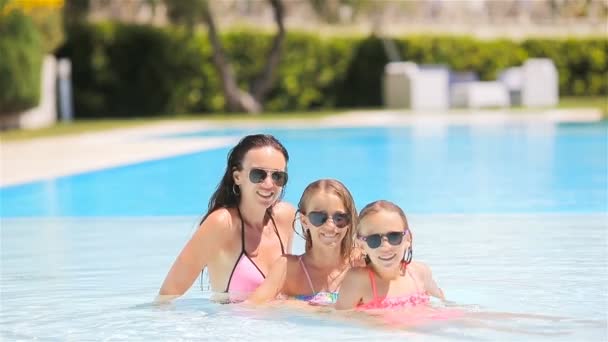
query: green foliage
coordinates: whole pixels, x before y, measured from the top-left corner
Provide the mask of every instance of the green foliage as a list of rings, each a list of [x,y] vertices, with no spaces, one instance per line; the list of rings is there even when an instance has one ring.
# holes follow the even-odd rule
[[[65,26],[73,25],[77,23],[85,21],[88,14],[90,10],[90,0],[65,0],[62,15]]]
[[[292,33],[287,36],[282,62],[279,68],[277,82],[269,97],[266,107],[270,111],[293,110],[300,110],[337,107],[338,99],[338,90],[342,85],[346,72],[351,60],[351,46],[349,40],[324,40],[313,34],[301,33]]]
[[[78,117],[118,117],[212,110],[218,110],[221,106],[211,104],[212,94],[219,91],[219,85],[210,60],[210,50],[201,36],[192,37],[180,30],[163,30],[147,26],[112,24],[107,23],[95,25],[76,25],[68,28],[68,43],[59,51],[59,55],[68,57],[72,60],[74,89],[75,111]]]
[[[34,23],[42,39],[43,48],[45,53],[53,53],[59,46],[63,44],[64,38],[64,33],[62,11],[59,9],[46,8],[42,7],[32,9],[28,14]]]
[[[341,8],[348,8],[355,14],[368,7],[372,1],[368,0],[308,0],[311,7],[316,14],[318,18],[327,23],[334,24],[341,22],[343,19],[340,15]]]
[[[101,24],[82,24],[69,26],[67,43],[58,54],[72,58],[76,115],[80,117],[133,116],[193,112],[215,112],[223,110],[225,102],[220,82],[211,58],[212,52],[206,34],[179,29],[105,23]],[[373,37],[337,37],[323,38],[311,33],[288,32],[285,39],[282,59],[277,71],[277,78],[265,104],[265,110],[278,111],[381,106],[382,77],[387,59],[381,39]],[[601,95],[607,92],[608,51],[606,39],[560,40],[529,40],[519,43],[507,40],[482,41],[467,37],[439,36],[411,36],[395,40],[402,59],[422,64],[444,64],[455,70],[471,70],[477,72],[483,80],[495,79],[502,69],[522,64],[528,57],[549,57],[555,61],[560,76],[560,95]],[[263,68],[272,39],[272,34],[248,30],[227,32],[220,37],[224,48],[242,88],[247,90],[252,81]]]
[[[471,70],[477,72],[481,80],[489,80],[496,79],[500,71],[508,67],[521,64],[526,58],[526,52],[517,44],[508,40],[479,41],[469,37],[455,37],[445,36],[439,37],[419,36],[400,40],[399,43],[404,47],[403,54],[403,60],[410,60],[425,64],[444,64],[456,71],[464,71]]]
[[[40,79],[43,51],[40,37],[31,19],[18,10],[13,10],[5,15],[0,14],[0,113],[9,113],[28,109],[37,105],[40,97]]]
[[[608,40],[604,38],[588,38],[586,39],[566,39],[560,40],[538,39],[530,39],[523,42],[522,46],[527,50],[530,57],[542,57],[551,58],[554,62],[559,72],[559,84],[560,94],[579,96],[600,95],[606,96],[608,92]]]
[[[389,61],[385,53],[382,41],[374,37],[370,37],[362,40],[353,42],[355,48],[354,55],[347,68],[345,78],[338,90],[338,106],[343,107],[364,107],[377,106],[382,103],[382,78],[384,71],[385,64]]]
[[[168,16],[172,23],[184,25],[190,29],[202,21],[204,15],[204,11],[208,8],[207,0],[163,0],[165,5],[167,8]]]

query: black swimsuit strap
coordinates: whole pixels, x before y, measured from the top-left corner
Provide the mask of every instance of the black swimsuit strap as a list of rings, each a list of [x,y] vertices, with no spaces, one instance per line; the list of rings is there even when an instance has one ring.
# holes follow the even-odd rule
[[[268,212],[271,222],[272,220],[274,230],[278,238],[280,243],[281,249],[283,256],[285,253],[284,246],[282,242],[282,240],[278,231],[278,229],[275,221],[272,215]]]
[[[237,267],[242,256],[244,255],[250,259],[251,260],[247,254],[245,248],[245,234],[244,227],[245,229],[244,223],[240,210],[237,205],[236,209],[239,217],[241,221],[241,233],[242,249],[232,270],[227,283],[225,292],[228,292],[233,275]],[[257,266],[252,260],[252,262],[257,269]]]
[[[236,209],[238,214],[241,221],[241,226],[242,254],[243,252],[246,256],[248,254],[247,253],[245,249],[245,230],[244,221],[241,214],[239,207],[237,205]],[[278,230],[276,223],[272,215],[268,209],[266,213],[268,215],[273,225],[273,228],[276,235],[280,243],[281,251],[284,256],[285,252],[285,251],[283,243],[279,233]]]
[[[242,249],[240,254],[233,268],[228,281],[225,292],[228,292],[233,275],[240,260],[243,255],[247,257],[258,270],[263,277],[265,278],[264,274],[257,265],[248,255],[245,248],[245,228],[244,221],[241,214],[239,207],[237,205],[236,209],[238,214],[241,221],[241,233]],[[266,213],[269,215],[271,222],[272,220],[274,230],[279,240],[281,248],[282,254],[285,254],[284,247],[275,222],[271,214],[268,212]]]
[[[246,256],[247,255],[245,247],[245,230],[244,221],[241,214],[239,207],[237,205],[236,209],[239,216],[239,218],[241,221],[241,232],[242,250],[242,254],[243,252]]]

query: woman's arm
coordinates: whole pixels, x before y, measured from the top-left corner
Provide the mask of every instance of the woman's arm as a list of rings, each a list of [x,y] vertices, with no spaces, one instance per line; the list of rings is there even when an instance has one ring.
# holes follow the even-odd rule
[[[159,294],[160,298],[172,298],[183,295],[190,287],[204,268],[219,252],[224,245],[231,225],[232,220],[230,214],[227,209],[219,209],[210,214],[200,226],[179,254],[167,275],[160,289]]]
[[[341,284],[337,302],[334,307],[338,310],[345,310],[354,309],[361,301],[363,295],[365,280],[361,275],[361,268],[351,268],[345,276]]]
[[[283,290],[287,276],[287,272],[290,256],[285,255],[280,257],[273,265],[264,281],[252,294],[247,301],[249,303],[258,304],[272,300],[278,296]]]

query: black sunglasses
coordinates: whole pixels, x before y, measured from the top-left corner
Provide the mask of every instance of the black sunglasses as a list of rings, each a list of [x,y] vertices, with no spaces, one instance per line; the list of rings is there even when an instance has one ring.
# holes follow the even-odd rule
[[[262,183],[267,178],[269,173],[271,177],[273,182],[276,186],[283,187],[287,183],[288,177],[287,173],[283,171],[273,170],[268,171],[263,169],[257,168],[252,168],[249,173],[249,178],[252,183]]]
[[[350,221],[350,216],[346,213],[336,212],[330,216],[326,211],[312,211],[305,215],[309,218],[310,223],[316,227],[319,227],[326,223],[330,217],[337,228],[343,228],[349,225]]]
[[[409,229],[407,228],[403,231],[390,232],[386,234],[373,234],[366,236],[358,236],[359,239],[366,242],[369,248],[375,249],[379,247],[382,243],[385,236],[390,245],[396,246],[401,244],[403,240],[403,236],[409,233]]]

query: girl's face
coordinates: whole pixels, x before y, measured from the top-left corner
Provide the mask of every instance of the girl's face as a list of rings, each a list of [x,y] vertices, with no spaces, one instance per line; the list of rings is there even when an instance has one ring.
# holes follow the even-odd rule
[[[372,264],[378,272],[387,271],[399,268],[405,252],[407,248],[411,245],[411,238],[408,227],[399,214],[392,212],[384,210],[366,215],[359,223],[358,242],[365,252],[369,257]]]
[[[242,200],[248,203],[256,203],[262,207],[267,208],[274,204],[279,197],[287,179],[286,168],[286,162],[282,153],[273,147],[267,146],[268,147],[255,148],[247,152],[244,157],[242,164],[242,170],[238,170],[233,172],[235,183],[239,188]]]
[[[350,213],[347,212],[342,199],[335,194],[323,191],[319,191],[310,196],[306,208],[306,212],[301,218],[304,228],[309,231],[312,241],[312,248],[316,248],[320,246],[324,246],[332,248],[340,248],[342,240],[346,236],[350,223]]]

